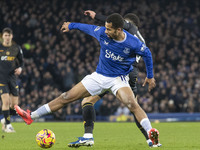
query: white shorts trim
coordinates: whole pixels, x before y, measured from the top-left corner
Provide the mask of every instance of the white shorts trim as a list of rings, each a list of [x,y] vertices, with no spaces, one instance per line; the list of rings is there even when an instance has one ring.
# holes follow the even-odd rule
[[[102,93],[106,91],[110,91],[115,95],[120,88],[125,87],[130,87],[129,83],[129,79],[128,75],[124,76],[112,77],[107,77],[97,73],[98,72],[93,72],[92,74],[85,76],[81,82],[87,90],[92,96],[101,94]]]

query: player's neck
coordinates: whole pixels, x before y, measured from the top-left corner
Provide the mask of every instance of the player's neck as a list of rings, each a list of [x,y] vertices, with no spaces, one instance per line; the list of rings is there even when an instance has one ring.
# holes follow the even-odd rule
[[[113,40],[119,41],[123,41],[125,38],[125,34],[122,30],[122,32],[120,32],[119,36],[115,39]]]
[[[12,44],[12,42],[3,42],[2,45],[6,47],[10,47]]]

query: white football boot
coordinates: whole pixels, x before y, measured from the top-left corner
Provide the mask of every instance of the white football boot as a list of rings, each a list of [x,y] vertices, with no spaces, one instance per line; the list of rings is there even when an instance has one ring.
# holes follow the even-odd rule
[[[5,129],[4,132],[9,133],[15,133],[16,132],[12,126],[11,124],[7,124]]]

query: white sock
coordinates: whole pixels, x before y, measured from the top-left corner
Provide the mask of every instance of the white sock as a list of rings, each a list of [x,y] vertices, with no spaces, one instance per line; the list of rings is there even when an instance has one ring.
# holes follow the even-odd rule
[[[145,119],[142,119],[140,123],[141,125],[146,131],[148,133],[149,130],[152,129],[151,123],[150,122],[148,118],[143,118]]]
[[[85,138],[93,138],[93,134],[91,133],[86,133],[82,136]]]
[[[152,142],[149,138],[147,141],[146,139],[146,141],[148,145],[151,141]]]
[[[31,113],[31,118],[34,119],[38,118],[44,115],[51,113],[51,111],[48,105],[49,104],[46,104],[42,106],[38,108],[38,109]]]

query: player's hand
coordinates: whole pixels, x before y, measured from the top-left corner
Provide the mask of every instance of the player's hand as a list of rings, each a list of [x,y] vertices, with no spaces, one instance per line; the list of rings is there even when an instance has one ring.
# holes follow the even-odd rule
[[[93,19],[95,18],[96,14],[94,11],[90,10],[86,10],[85,12],[84,10],[84,15],[89,16]]]
[[[144,86],[145,86],[147,82],[149,84],[148,89],[149,93],[153,88],[155,88],[156,85],[155,80],[154,78],[149,79],[146,77],[144,82],[143,85]]]
[[[70,23],[71,22],[64,22],[61,28],[62,31],[64,32],[68,32],[69,31],[69,27],[68,27]]]
[[[16,68],[15,71],[15,75],[20,75],[22,71],[22,68],[20,67],[18,68]]]

